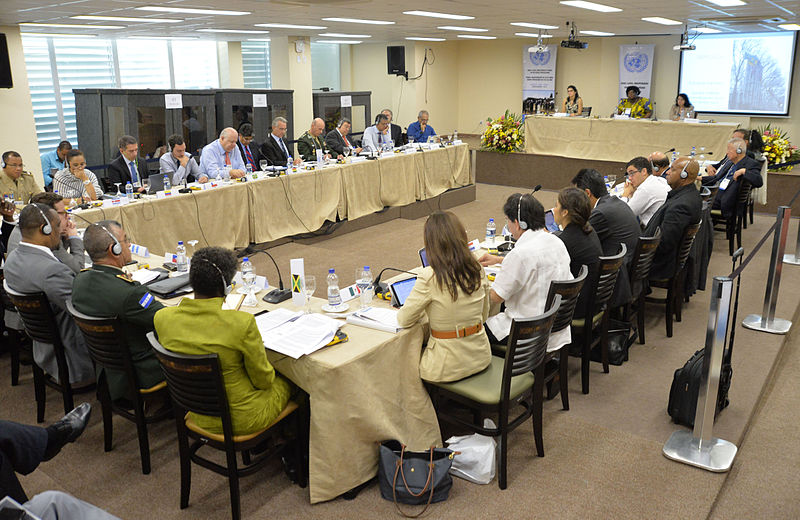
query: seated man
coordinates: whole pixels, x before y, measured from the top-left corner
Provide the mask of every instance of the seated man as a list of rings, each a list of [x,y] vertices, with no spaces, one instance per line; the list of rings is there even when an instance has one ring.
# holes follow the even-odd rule
[[[160,174],[169,175],[173,186],[195,181],[203,183],[208,182],[208,177],[200,172],[200,168],[197,162],[191,158],[191,154],[186,151],[186,144],[183,138],[180,134],[173,134],[168,139],[170,150],[159,158]]]
[[[321,151],[324,159],[328,159],[331,156],[324,140],[320,137],[323,133],[325,128],[325,122],[320,118],[315,118],[312,122],[310,128],[299,137],[297,141],[297,147],[298,153],[304,161],[313,162],[317,160],[317,150]]]
[[[337,127],[329,132],[325,138],[325,143],[332,152],[343,156],[345,147],[349,147],[356,155],[361,152],[363,148],[353,148],[351,142],[347,137],[351,129],[351,124],[350,120],[346,118],[342,118],[339,122]]]
[[[763,186],[763,179],[761,175],[761,163],[747,156],[746,142],[739,138],[732,138],[727,145],[726,159],[721,162],[714,175],[714,170],[710,170],[708,175],[702,178],[702,184],[710,186],[720,184],[712,205],[712,209],[722,210],[723,217],[730,218],[735,212],[737,198],[742,178],[746,179],[755,188]]]
[[[207,144],[203,149],[201,153],[200,169],[201,173],[209,178],[215,178],[222,175],[222,171],[228,166],[230,169],[230,178],[242,178],[245,174],[245,165],[236,145],[238,138],[238,132],[230,126],[221,131],[219,139]]]
[[[51,187],[55,173],[67,167],[66,160],[66,153],[72,149],[71,143],[65,140],[60,142],[55,150],[41,154],[41,164],[45,188]]]
[[[670,160],[669,159],[664,152],[659,152],[657,151],[650,154],[648,158],[652,166],[652,175],[662,177],[666,177],[666,172],[670,164]]]
[[[258,172],[260,169],[260,156],[258,146],[254,141],[253,124],[246,122],[240,125],[239,130],[239,138],[237,142],[237,146],[243,159],[246,168],[249,165],[253,171]]]
[[[125,186],[129,182],[133,185],[134,191],[141,192],[145,191],[142,182],[142,178],[149,176],[147,165],[145,161],[139,158],[138,154],[139,150],[138,141],[132,136],[128,135],[124,135],[118,139],[118,146],[120,155],[110,163],[107,172],[109,186],[113,186],[119,182],[121,191],[125,192]]]
[[[400,126],[393,123],[393,113],[390,109],[387,108],[381,111],[381,113],[386,115],[389,119],[390,127],[389,131],[391,139],[395,146],[401,146],[405,144],[403,136],[402,128]]]
[[[676,253],[686,227],[700,221],[702,208],[702,199],[695,186],[695,182],[699,169],[699,164],[696,160],[685,157],[679,157],[672,165],[667,174],[667,181],[672,189],[669,193],[665,202],[650,220],[644,232],[644,236],[653,236],[657,228],[661,229],[661,240],[655,254],[649,278],[655,280],[671,278],[676,272]]]
[[[46,205],[58,213],[61,226],[61,236],[57,248],[52,251],[58,260],[69,267],[76,274],[84,268],[85,261],[83,241],[79,235],[76,226],[70,219],[66,209],[64,200],[59,194],[50,192],[41,192],[31,197],[31,203]],[[22,238],[19,228],[15,226],[9,237],[7,250],[9,253],[18,247]]]
[[[516,246],[504,257],[485,254],[478,259],[483,266],[502,263],[503,267],[497,275],[490,293],[492,303],[505,303],[505,311],[487,318],[486,327],[490,343],[499,344],[506,343],[513,318],[531,318],[544,313],[547,294],[552,280],[573,280],[570,270],[570,257],[564,244],[559,238],[544,229],[545,221],[543,205],[531,195],[515,193],[506,200],[503,210],[508,222],[508,229],[516,240]],[[570,331],[568,327],[550,337],[547,350],[554,351],[571,341]]]
[[[611,302],[612,308],[629,303],[631,296],[631,291],[628,274],[628,267],[635,250],[641,232],[641,228],[633,212],[627,204],[618,198],[608,195],[602,175],[595,169],[583,169],[571,180],[572,184],[586,193],[593,209],[590,215],[589,222],[598,234],[603,250],[603,256],[614,256],[620,252],[620,244],[624,243],[627,248],[626,254],[618,276]]]
[[[390,137],[388,134],[389,124],[388,117],[384,114],[377,114],[375,125],[366,128],[362,137],[362,146],[364,151],[371,152],[381,151],[385,143],[390,142]]]
[[[44,292],[49,300],[65,349],[65,353],[70,375],[69,384],[94,380],[94,369],[82,334],[66,309],[66,300],[71,297],[75,273],[55,257],[53,252],[61,242],[60,219],[56,211],[46,205],[30,204],[20,212],[19,225],[22,238],[19,246],[9,254],[4,268],[5,280],[12,291],[25,294]],[[33,341],[33,352],[35,363],[56,380],[58,375],[57,363],[52,345]]]
[[[2,154],[2,170],[0,173],[0,195],[11,195],[17,201],[21,201],[27,204],[33,194],[43,191],[38,185],[32,174],[25,171],[22,159],[19,153],[14,151],[7,151]]]
[[[429,137],[437,135],[432,126],[428,124],[429,118],[429,114],[427,110],[422,110],[418,113],[418,117],[417,121],[410,124],[407,129],[407,135],[410,142],[421,143],[428,142]]]
[[[93,262],[92,267],[79,273],[74,280],[72,300],[77,311],[96,317],[117,316],[124,323],[127,343],[141,388],[149,388],[164,380],[164,376],[154,352],[145,336],[149,332],[154,330],[153,320],[154,314],[164,306],[148,292],[148,288],[132,280],[121,269],[131,261],[130,240],[120,224],[109,219],[89,226],[84,235],[86,249]],[[112,401],[128,396],[128,385],[125,373],[109,370],[105,374]]]
[[[301,157],[293,158],[288,146],[284,140],[287,130],[287,120],[282,117],[275,117],[272,122],[272,129],[271,133],[261,146],[260,149],[261,154],[268,162],[272,166],[286,166],[289,161],[296,165],[302,161]]]
[[[643,157],[636,157],[627,163],[626,168],[627,178],[621,199],[627,203],[641,223],[645,228],[650,218],[665,201],[670,188],[665,179],[652,173],[650,161]]]

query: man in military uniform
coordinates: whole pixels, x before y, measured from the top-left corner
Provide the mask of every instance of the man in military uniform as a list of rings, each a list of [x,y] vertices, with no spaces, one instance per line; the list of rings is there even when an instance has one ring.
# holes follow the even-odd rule
[[[14,151],[7,151],[2,154],[2,173],[0,173],[0,195],[13,195],[14,199],[25,203],[29,202],[32,195],[43,191],[36,182],[32,174],[23,171],[23,162],[19,153]]]
[[[309,130],[304,133],[297,141],[297,148],[298,152],[304,161],[316,161],[317,157],[316,152],[321,149],[326,159],[331,157],[327,146],[324,140],[320,138],[325,128],[325,123],[320,117],[313,120]]]
[[[140,388],[149,388],[163,381],[164,377],[154,352],[145,336],[149,332],[154,330],[153,315],[164,306],[148,291],[146,286],[132,280],[121,270],[131,259],[130,242],[126,233],[119,223],[111,220],[105,220],[89,226],[84,235],[84,247],[93,262],[92,267],[84,270],[76,276],[73,286],[72,301],[77,311],[93,316],[118,316],[125,324],[126,336]],[[128,385],[124,373],[108,370],[106,376],[112,400],[128,397]]]

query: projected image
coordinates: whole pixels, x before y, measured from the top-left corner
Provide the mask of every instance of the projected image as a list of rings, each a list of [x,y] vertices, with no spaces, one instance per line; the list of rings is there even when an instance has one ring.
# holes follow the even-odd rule
[[[780,112],[784,109],[787,98],[787,93],[785,87],[787,80],[776,59],[759,39],[735,41],[733,47],[733,57],[730,76],[730,86],[728,104],[728,109],[740,111],[765,111]]]

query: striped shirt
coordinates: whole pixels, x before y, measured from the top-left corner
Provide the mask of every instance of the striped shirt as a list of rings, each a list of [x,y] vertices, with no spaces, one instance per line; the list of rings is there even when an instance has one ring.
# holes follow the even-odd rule
[[[82,180],[76,177],[67,169],[62,169],[54,175],[53,184],[53,188],[60,195],[65,198],[79,198],[84,196],[89,197]],[[88,179],[93,184],[98,200],[103,194],[103,192],[97,178],[94,173],[87,169],[84,169]]]

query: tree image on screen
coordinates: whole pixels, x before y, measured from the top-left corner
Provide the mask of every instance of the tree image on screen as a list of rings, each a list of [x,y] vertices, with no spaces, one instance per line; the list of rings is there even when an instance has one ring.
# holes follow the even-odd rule
[[[762,44],[759,40],[750,39],[736,40],[733,46],[733,56],[731,68],[728,106],[730,110],[783,111],[786,100],[786,79],[774,57]]]

